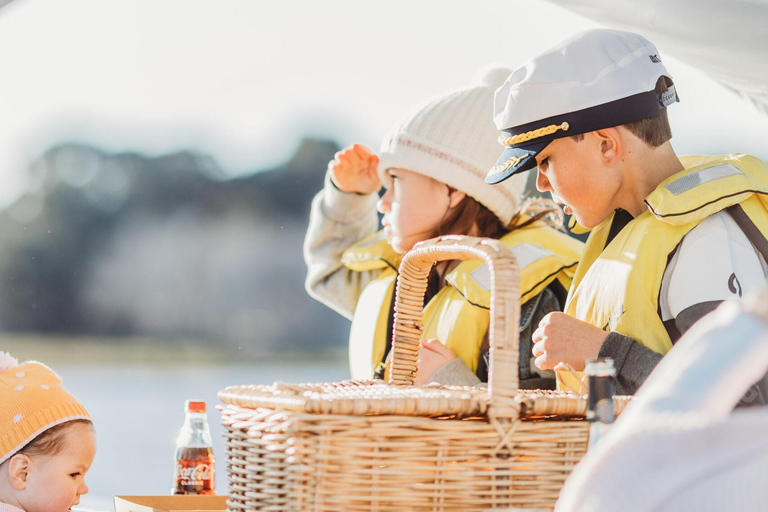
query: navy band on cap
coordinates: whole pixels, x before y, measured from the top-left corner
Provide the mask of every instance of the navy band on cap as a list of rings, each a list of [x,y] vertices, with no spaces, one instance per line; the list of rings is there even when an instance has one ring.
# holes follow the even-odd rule
[[[603,129],[622,125],[646,118],[659,116],[659,100],[655,91],[649,91],[581,110],[555,116],[505,130],[501,132],[509,137],[529,132],[544,126],[555,125],[560,125],[565,122],[568,126],[567,131],[560,131],[529,141],[514,145],[510,147],[521,147],[568,136],[577,135]]]

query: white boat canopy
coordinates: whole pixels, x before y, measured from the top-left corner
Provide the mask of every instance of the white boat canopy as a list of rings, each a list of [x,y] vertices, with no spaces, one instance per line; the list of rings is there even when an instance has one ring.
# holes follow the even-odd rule
[[[550,2],[611,28],[636,32],[642,34],[655,44],[661,53],[670,55],[706,73],[725,86],[734,91],[768,117],[768,0],[547,0]]]

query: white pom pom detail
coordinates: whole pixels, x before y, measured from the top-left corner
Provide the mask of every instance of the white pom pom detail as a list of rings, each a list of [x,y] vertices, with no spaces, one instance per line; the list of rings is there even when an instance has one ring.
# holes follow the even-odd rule
[[[19,365],[18,360],[10,355],[9,353],[5,352],[0,352],[0,372],[2,372],[15,367]]]
[[[482,84],[495,90],[502,85],[511,73],[511,70],[499,65],[490,65],[481,69],[477,72],[472,80],[473,84]]]
[[[21,378],[23,378],[25,376],[25,372],[21,371],[20,371],[16,373],[16,377]]]
[[[24,416],[20,413],[13,418],[13,422],[15,423],[19,423],[23,417]]]
[[[26,387],[23,385],[19,385],[17,386],[16,386],[15,390],[20,391],[24,389]]]

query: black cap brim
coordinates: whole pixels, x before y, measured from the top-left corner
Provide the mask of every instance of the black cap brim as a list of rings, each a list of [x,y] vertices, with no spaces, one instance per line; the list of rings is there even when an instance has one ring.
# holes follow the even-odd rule
[[[537,166],[535,156],[546,148],[551,141],[547,140],[545,141],[532,143],[517,147],[507,147],[503,152],[496,164],[487,174],[484,181],[489,184],[498,184],[516,173],[525,172]]]

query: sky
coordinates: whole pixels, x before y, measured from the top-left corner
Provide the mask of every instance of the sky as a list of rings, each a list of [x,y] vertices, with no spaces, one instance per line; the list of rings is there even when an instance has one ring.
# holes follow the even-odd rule
[[[178,0],[14,0],[0,10],[0,120],[0,209],[27,189],[27,166],[50,146],[67,142],[94,145],[108,151],[136,151],[150,156],[188,149],[211,155],[227,174],[237,175],[277,165],[289,157],[303,136],[331,138],[343,146],[357,141],[375,148],[388,128],[410,107],[433,95],[468,84],[477,70],[494,62],[514,69],[538,52],[579,31],[601,25],[541,0],[485,0],[481,2],[450,0],[326,1]],[[747,152],[768,159],[764,133],[768,133],[768,119],[711,79],[658,48],[674,79],[682,102],[669,109],[677,153]]]

